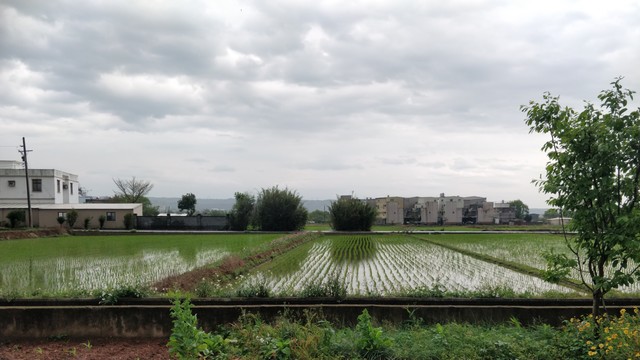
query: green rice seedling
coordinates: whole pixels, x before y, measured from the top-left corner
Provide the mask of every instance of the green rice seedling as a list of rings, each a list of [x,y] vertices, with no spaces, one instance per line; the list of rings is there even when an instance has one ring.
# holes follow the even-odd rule
[[[505,296],[509,294],[539,294],[551,291],[562,293],[572,292],[571,289],[548,283],[539,278],[525,274],[445,248],[403,235],[376,235],[364,237],[350,236],[326,236],[314,241],[311,246],[305,253],[306,257],[295,272],[287,271],[287,276],[278,276],[269,270],[291,265],[281,263],[278,258],[248,274],[246,282],[257,276],[261,276],[265,279],[267,286],[275,292],[300,293],[308,286],[319,286],[330,274],[334,274],[349,295],[387,295],[410,292],[418,288],[418,292],[433,289],[436,284],[442,287],[448,294],[463,293],[469,294],[475,292],[480,296]],[[502,289],[498,294],[491,293],[497,289]],[[307,289],[306,294],[310,293],[311,289]]]
[[[141,284],[149,284],[167,277],[186,272],[199,267],[214,265],[228,255],[268,248],[273,240],[282,236],[278,234],[257,234],[215,235],[155,235],[91,236],[75,236],[55,238],[0,241],[0,296],[14,291],[24,296],[30,294],[63,294],[78,291],[90,292],[97,290],[128,286],[137,287]]]

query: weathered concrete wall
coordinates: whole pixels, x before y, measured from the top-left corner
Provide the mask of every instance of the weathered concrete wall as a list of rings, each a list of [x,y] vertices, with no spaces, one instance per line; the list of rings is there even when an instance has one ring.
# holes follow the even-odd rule
[[[376,320],[399,324],[413,317],[422,319],[426,323],[466,322],[471,323],[500,323],[515,318],[524,324],[544,322],[553,325],[560,325],[563,319],[590,313],[590,300],[464,299],[350,299],[339,302],[328,299],[233,299],[195,300],[193,310],[198,315],[199,325],[209,331],[218,325],[236,321],[243,311],[258,313],[266,320],[273,319],[285,311],[292,316],[302,315],[304,310],[309,309],[317,311],[328,320],[339,325],[350,325],[356,323],[358,315],[366,308]],[[31,338],[43,338],[62,335],[73,338],[92,337],[118,337],[131,338],[168,337],[172,326],[170,315],[171,303],[166,299],[132,299],[115,306],[99,305],[96,300],[75,301],[71,300],[28,300],[0,301],[0,338],[8,339]],[[640,299],[608,300],[607,310],[615,314],[622,308],[631,309],[640,304]]]

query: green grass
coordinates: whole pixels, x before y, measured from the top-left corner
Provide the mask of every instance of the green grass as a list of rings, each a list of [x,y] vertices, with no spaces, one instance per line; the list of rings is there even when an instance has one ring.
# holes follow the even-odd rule
[[[242,255],[267,246],[273,240],[283,235],[277,234],[224,234],[204,235],[133,235],[111,236],[76,236],[0,241],[0,294],[57,294],[78,291],[88,291],[124,286],[144,286],[168,276],[188,271],[194,268],[213,265],[227,255]]]

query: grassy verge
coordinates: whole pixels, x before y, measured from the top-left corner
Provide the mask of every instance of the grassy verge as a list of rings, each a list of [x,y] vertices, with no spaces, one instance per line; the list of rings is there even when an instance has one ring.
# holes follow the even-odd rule
[[[624,359],[633,357],[640,349],[635,337],[640,328],[637,317],[623,314],[619,317],[595,320],[587,318],[573,319],[559,329],[543,324],[525,327],[515,319],[506,324],[483,325],[472,325],[460,323],[436,324],[427,325],[415,318],[400,326],[379,324],[365,311],[358,316],[357,323],[354,327],[338,327],[325,320],[317,312],[306,312],[302,314],[284,314],[270,323],[253,314],[245,313],[234,323],[219,327],[212,333],[205,332],[197,327],[197,319],[192,315],[189,301],[175,300],[172,312],[174,327],[168,343],[169,350],[176,358],[251,359],[482,359],[586,359],[591,358]],[[617,336],[598,336],[593,327],[600,329],[600,334],[612,332]]]

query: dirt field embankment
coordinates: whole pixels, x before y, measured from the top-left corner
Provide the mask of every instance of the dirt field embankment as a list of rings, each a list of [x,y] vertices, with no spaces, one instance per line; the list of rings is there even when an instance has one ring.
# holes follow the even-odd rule
[[[0,240],[5,240],[24,239],[33,238],[50,237],[68,234],[66,230],[61,228],[48,228],[46,229],[40,229],[18,230],[0,230]]]

